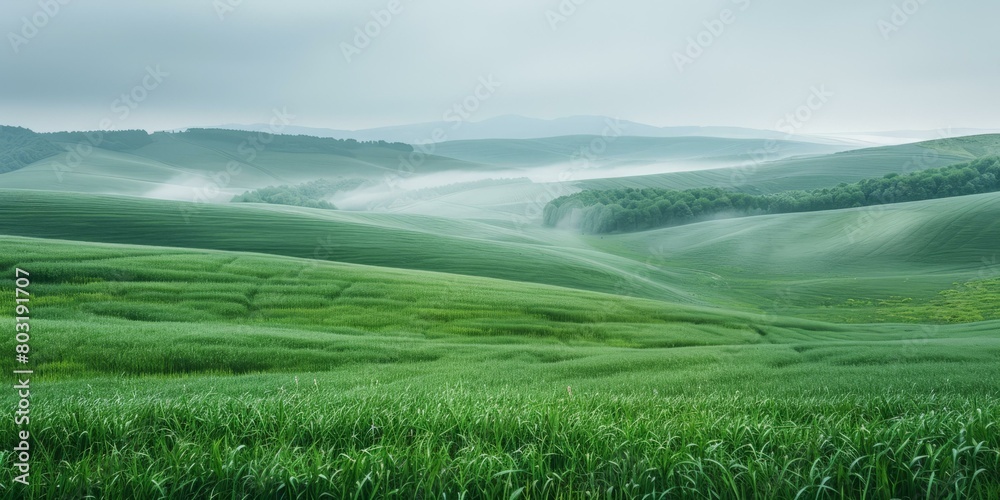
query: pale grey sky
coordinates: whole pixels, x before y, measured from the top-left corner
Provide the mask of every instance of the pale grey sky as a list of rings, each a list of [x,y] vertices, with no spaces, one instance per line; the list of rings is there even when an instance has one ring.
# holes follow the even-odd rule
[[[839,1],[765,0],[505,0],[378,0],[350,1],[178,0],[167,2],[42,0],[2,3],[0,13],[0,122],[47,130],[111,128],[162,129],[211,124],[267,122],[276,107],[294,115],[294,125],[337,128],[360,128],[439,120],[457,104],[474,104],[473,121],[506,114],[548,118],[586,114],[614,116],[655,125],[725,125],[775,129],[782,117],[808,104],[814,86],[831,93],[801,126],[802,133],[955,127],[997,128],[1000,111],[1000,30],[995,29],[1000,3],[993,0],[843,0]],[[489,91],[481,87],[484,77],[498,84]],[[365,28],[376,36],[356,37]]]

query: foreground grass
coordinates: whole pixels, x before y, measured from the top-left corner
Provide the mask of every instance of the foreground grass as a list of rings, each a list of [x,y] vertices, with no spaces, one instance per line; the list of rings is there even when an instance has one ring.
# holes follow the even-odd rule
[[[951,326],[877,325],[843,326],[774,317],[768,318],[530,284],[257,255],[107,245],[6,237],[0,240],[0,265],[9,276],[15,264],[32,272],[32,483],[26,491],[13,487],[11,466],[0,471],[0,497],[74,498],[692,498],[994,498],[1000,495],[1000,393],[1000,346],[995,323]],[[11,311],[13,295],[5,282],[0,307]],[[11,437],[17,428],[11,419],[2,419],[0,432]],[[13,391],[1,392],[0,405],[15,406]],[[0,451],[1,461],[11,464],[10,445]],[[11,339],[2,339],[0,351],[12,352]]]
[[[477,383],[441,383],[449,364],[418,369],[402,364],[370,370],[299,374],[298,383],[290,374],[170,379],[99,379],[43,385],[39,391],[32,492],[36,497],[219,498],[557,498],[996,498],[1000,491],[1000,439],[995,428],[1000,409],[997,398],[963,384],[934,393],[930,385],[865,387],[861,381],[877,379],[877,369],[841,371],[863,389],[824,388],[818,370],[800,393],[730,381],[716,372],[716,386],[679,392],[670,384],[696,372],[685,369],[662,379],[655,370],[630,370],[637,383],[626,385],[624,376],[565,378],[572,385],[572,397],[559,381],[496,383],[487,370],[525,369],[524,364],[495,362],[478,369],[452,365],[460,373],[476,372]],[[939,374],[960,375],[960,367],[931,367]],[[892,367],[887,372],[901,376],[908,371]],[[7,467],[2,484],[11,484]]]

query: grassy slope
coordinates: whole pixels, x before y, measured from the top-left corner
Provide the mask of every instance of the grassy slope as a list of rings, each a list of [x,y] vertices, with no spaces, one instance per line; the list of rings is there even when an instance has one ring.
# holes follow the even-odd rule
[[[931,141],[920,144],[865,149],[817,156],[824,152],[833,152],[811,144],[778,142],[779,146],[767,146],[761,141],[702,138],[649,139],[624,137],[608,143],[606,151],[590,151],[584,138],[569,137],[530,141],[460,141],[441,144],[435,152],[468,160],[511,168],[531,168],[548,162],[550,179],[569,176],[564,182],[525,184],[514,189],[497,186],[477,188],[419,200],[393,199],[379,203],[380,208],[401,212],[440,216],[486,219],[497,221],[536,221],[544,205],[553,198],[583,189],[601,189],[658,187],[672,189],[715,187],[761,193],[828,187],[894,172],[908,172],[954,164],[1000,151],[1000,136],[978,136],[967,138]],[[693,168],[698,170],[650,175],[579,180],[583,176],[616,175],[614,168],[658,164],[658,169]],[[758,153],[766,147],[775,148],[769,156]],[[588,161],[580,160],[581,147],[587,153]]]
[[[702,187],[718,187],[760,193],[768,193],[789,190],[824,188],[834,186],[842,182],[849,183],[889,173],[905,173],[957,163],[1000,152],[1000,135],[985,135],[925,142],[916,144],[870,148],[815,157],[788,159],[739,167],[610,179],[589,180],[576,183],[578,187],[589,189],[603,189],[656,187],[670,189],[688,189]]]
[[[516,185],[469,186],[460,190],[443,189],[437,194],[434,190],[400,195],[392,192],[375,193],[372,206],[379,210],[417,214],[522,223],[535,223],[543,206],[554,197],[579,190],[572,182],[554,182],[568,175],[570,179],[588,175],[622,175],[637,168],[652,170],[691,168],[716,168],[741,163],[749,152],[761,149],[766,141],[696,137],[668,138],[616,137],[604,140],[594,136],[567,136],[528,140],[486,140],[445,142],[434,146],[433,153],[483,165],[497,171],[491,174],[508,178],[529,175],[539,182],[532,183],[523,180]],[[780,149],[765,159],[770,160],[797,155],[812,155],[832,153],[844,148],[798,142],[781,142]],[[357,208],[348,202],[338,202],[338,206]],[[418,176],[426,173],[422,167],[413,172]]]
[[[472,141],[442,145],[431,155],[423,155],[415,165],[413,171],[405,170],[400,174],[400,159],[409,155],[395,150],[375,147],[362,148],[350,156],[309,152],[270,151],[265,144],[261,151],[242,143],[189,134],[156,133],[152,137],[152,144],[125,152],[94,148],[78,159],[65,152],[0,177],[0,187],[11,188],[122,194],[177,199],[194,199],[195,190],[218,182],[212,177],[225,171],[228,162],[237,161],[243,166],[240,172],[219,186],[231,193],[251,188],[342,176],[381,179],[385,176],[420,175],[451,171],[478,171],[506,165],[516,157],[515,164],[536,165],[567,161],[572,153],[590,141],[589,137],[552,138],[532,141],[536,148],[514,147],[506,142]],[[655,161],[666,159],[712,158],[716,161],[723,161],[760,142],[709,138],[653,139],[622,137],[615,142],[616,152],[609,152],[608,161]],[[815,153],[830,151],[830,147],[789,142],[790,150]],[[459,159],[443,156],[446,152],[454,152]],[[254,139],[258,134],[247,132],[245,139]],[[77,144],[61,144],[65,147],[77,148]]]
[[[476,222],[414,216],[344,212],[253,204],[209,205],[122,197],[45,192],[0,190],[0,233],[16,235],[79,240],[257,252],[410,269],[416,269],[541,283],[606,292],[618,292],[628,282],[630,294],[691,302],[686,293],[670,284],[671,271],[658,272],[655,280],[635,275],[645,267],[633,260],[577,247],[548,244],[540,235]]]
[[[258,251],[465,272],[541,281],[578,274],[573,286],[699,302],[728,302],[772,313],[761,316],[506,281],[230,252],[126,246],[0,236],[0,266],[9,277],[15,265],[32,271],[32,360],[39,371],[32,387],[46,404],[33,405],[34,497],[196,498],[223,491],[241,496],[436,497],[443,492],[488,498],[570,496],[861,497],[1000,497],[1000,465],[997,321],[958,325],[836,325],[789,318],[785,314],[825,315],[814,298],[903,291],[930,294],[949,279],[982,276],[997,234],[996,199],[987,195],[894,206],[860,219],[857,211],[785,215],[708,223],[604,239],[497,224],[378,214],[321,213],[289,207],[199,207],[186,225],[179,204],[111,197],[1,191],[0,233]],[[8,488],[12,468],[0,472],[0,497],[22,493]],[[0,285],[0,306],[12,309],[10,281]],[[854,225],[861,227],[846,243],[837,230]],[[7,390],[0,402],[13,408],[15,394]],[[9,335],[0,348],[12,351]],[[2,433],[15,430],[7,418]]]
[[[268,150],[265,144],[262,150],[236,142],[229,142],[189,135],[156,133],[151,144],[125,153],[95,148],[78,160],[66,153],[51,157],[0,177],[0,187],[119,194],[194,200],[196,190],[213,184],[230,192],[241,192],[249,188],[342,176],[376,178],[397,174],[402,152],[385,148],[369,147],[360,149],[352,156],[317,153],[296,153]],[[454,169],[476,169],[477,165],[438,156],[428,156],[421,165],[422,171],[430,172]],[[240,172],[221,182],[212,176],[226,172],[227,164],[237,160],[242,166]],[[257,134],[247,132],[246,139],[255,138]]]
[[[900,297],[929,303],[942,291],[953,287],[953,283],[1000,278],[996,244],[1000,239],[1000,194],[987,194],[818,213],[787,214],[723,220],[632,234],[587,239],[598,249],[647,261],[650,265],[673,268],[693,267],[712,271],[713,277],[703,280],[703,293],[723,297],[783,314],[803,315],[840,321],[875,321],[877,307],[843,310],[849,300],[874,301]]]
[[[941,496],[949,491],[980,498],[1000,493],[1000,443],[993,429],[1000,410],[993,382],[1000,373],[996,323],[944,327],[932,333],[917,326],[886,325],[851,327],[746,315],[520,283],[256,255],[2,237],[2,273],[10,275],[15,264],[32,272],[33,390],[44,394],[44,405],[32,406],[34,496],[109,496],[191,498],[225,490],[252,497],[330,492],[339,497],[439,495],[443,491],[486,497],[617,494],[789,497],[826,488],[845,496]],[[10,281],[2,286],[3,308],[12,308]],[[3,469],[0,485],[10,485],[11,468]],[[7,406],[15,403],[9,390],[0,397]],[[10,418],[0,425],[13,432]],[[8,336],[0,348],[12,350]]]
[[[457,344],[612,346],[639,348],[777,343],[871,338],[886,342],[908,338],[920,330],[912,326],[878,327],[850,331],[828,324],[756,316],[534,284],[251,254],[87,243],[4,236],[0,266],[10,275],[16,265],[30,271],[36,284],[33,321],[46,331],[46,346],[34,360],[37,372],[50,378],[71,367],[95,373],[163,374],[214,371],[233,373],[295,369],[325,369],[353,360],[437,357],[445,352],[422,347],[425,342],[438,342],[452,349]],[[226,346],[225,358],[199,358],[195,353],[220,342]],[[363,343],[364,351],[331,350],[336,344]],[[273,341],[274,352],[254,352]],[[218,331],[211,324],[231,325]]]
[[[551,138],[529,141],[459,141],[438,145],[433,153],[415,164],[412,172],[399,170],[401,152],[380,148],[363,148],[355,156],[263,150],[251,158],[239,149],[241,144],[200,136],[159,133],[152,136],[154,143],[125,153],[97,148],[83,157],[81,164],[72,163],[69,154],[61,154],[0,177],[0,187],[117,194],[181,200],[209,198],[218,202],[251,188],[342,176],[398,180],[443,172],[484,172],[497,169],[543,167],[563,164],[580,167],[580,162],[573,159],[594,138],[581,136]],[[549,199],[584,188],[642,187],[647,186],[678,188],[718,186],[761,191],[823,187],[889,172],[946,165],[996,150],[990,135],[961,142],[954,140],[874,149],[765,163],[750,168],[702,170],[658,175],[543,184],[527,184],[514,190],[503,186],[482,187],[420,199],[395,191],[380,192],[360,207],[397,212],[522,223],[533,222]],[[607,149],[588,152],[587,175],[606,167],[614,168],[665,162],[671,165],[697,163],[701,168],[749,161],[751,153],[764,147],[762,141],[706,138],[646,138],[620,137],[606,144]],[[830,152],[830,147],[801,143],[782,143],[780,150],[765,159]],[[225,173],[228,162],[238,161],[243,166],[236,176]],[[935,158],[926,156],[931,146],[940,151]]]
[[[899,321],[948,321],[940,311],[955,306],[934,302],[940,294],[958,283],[1000,277],[995,245],[1000,238],[1000,195],[990,194],[819,213],[787,214],[715,221],[627,235],[583,236],[525,225],[508,225],[408,215],[327,211],[288,207],[247,205],[215,206],[117,197],[0,190],[0,231],[25,236],[255,252],[532,282],[678,302],[850,322]],[[907,298],[927,309],[923,313],[892,314],[877,301],[901,301]],[[976,320],[979,316],[962,315],[952,321]]]
[[[540,219],[540,215],[546,203],[558,195],[569,194],[578,190],[566,184],[537,183],[522,179],[507,179],[501,184],[482,186],[469,185],[458,189],[430,189],[408,192],[401,196],[393,196],[392,192],[374,200],[370,208],[377,211],[485,221],[496,224],[535,225]],[[345,205],[337,203],[338,207]]]

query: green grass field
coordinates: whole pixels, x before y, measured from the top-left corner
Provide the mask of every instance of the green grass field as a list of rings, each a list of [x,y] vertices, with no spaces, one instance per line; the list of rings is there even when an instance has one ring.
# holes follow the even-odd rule
[[[267,256],[3,237],[4,273],[15,264],[33,273],[33,359],[42,403],[35,407],[35,496],[299,497],[324,492],[338,498],[436,496],[440,491],[470,497],[612,496],[827,497],[990,497],[1000,493],[1000,442],[994,428],[1000,404],[993,382],[1000,373],[997,322],[928,328],[898,325],[843,326],[799,320],[763,317],[514,282]],[[4,309],[13,307],[10,284],[3,288]]]
[[[1000,316],[995,305],[1000,297],[1000,193],[851,209],[724,219],[631,234],[587,235],[541,226],[540,207],[557,194],[586,187],[635,185],[680,188],[711,185],[762,192],[824,187],[910,168],[930,168],[997,153],[996,135],[822,155],[829,146],[789,143],[801,157],[774,156],[734,186],[732,169],[759,140],[620,138],[590,172],[662,161],[690,161],[731,167],[647,176],[543,183],[517,178],[394,191],[354,200],[356,211],[244,203],[188,203],[185,196],[230,160],[244,161],[230,140],[158,133],[133,151],[96,150],[60,179],[50,167],[60,154],[0,176],[0,309],[13,329],[15,269],[30,271],[32,483],[26,488],[13,482],[16,468],[0,469],[1,498],[795,498],[799,499],[1000,498]],[[263,150],[225,188],[235,190],[346,175],[378,180],[395,169],[399,151],[374,146],[353,156],[314,151]],[[557,168],[589,139],[572,137],[525,141],[462,141],[443,144],[416,175]],[[0,448],[0,461],[12,465],[17,424],[8,417],[0,425],[9,445]],[[11,390],[0,393],[0,403],[14,409],[20,398]],[[22,367],[5,354],[0,365],[6,372]],[[0,352],[15,351],[15,337],[5,335]]]
[[[843,210],[729,219],[625,235],[586,236],[536,227],[517,228],[490,222],[398,214],[334,211],[252,204],[210,205],[107,196],[0,190],[0,233],[32,237],[251,252],[521,281],[690,304],[849,323],[889,321],[941,322],[946,320],[932,302],[960,284],[966,288],[1000,276],[995,242],[1000,240],[1000,194],[988,194]],[[984,319],[994,319],[987,297],[982,297],[979,314]],[[886,305],[907,299],[909,311],[889,312]],[[978,316],[960,315],[956,321]]]
[[[712,270],[690,289],[703,297],[713,297],[718,304],[747,309],[758,307],[774,313],[842,322],[902,321],[908,319],[888,314],[879,302],[912,299],[912,306],[931,304],[942,293],[966,283],[985,283],[1000,277],[997,243],[1000,239],[1000,194],[988,194],[814,213],[785,214],[723,220],[631,234],[586,238],[593,247],[642,261],[657,268]],[[925,313],[908,321],[940,321],[940,309],[929,305]],[[984,309],[992,309],[989,295],[979,299]]]

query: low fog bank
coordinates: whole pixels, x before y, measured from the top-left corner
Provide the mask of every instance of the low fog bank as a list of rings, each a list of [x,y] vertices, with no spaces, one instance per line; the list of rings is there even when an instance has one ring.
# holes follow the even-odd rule
[[[249,188],[232,186],[223,176],[214,178],[193,174],[182,174],[173,177],[166,182],[158,183],[151,189],[144,192],[141,196],[154,199],[203,203],[225,203],[231,200],[234,196],[246,192]]]
[[[637,161],[598,162],[576,161],[521,168],[506,168],[435,171],[425,173],[398,171],[374,174],[368,178],[358,178],[359,187],[336,192],[324,199],[341,210],[356,211],[385,211],[430,214],[459,218],[482,217],[499,212],[520,214],[524,211],[526,217],[534,221],[548,202],[557,197],[570,194],[579,190],[574,184],[579,181],[727,168],[753,163],[744,157],[729,161],[703,160],[643,162]],[[249,190],[276,186],[283,183],[261,180],[248,186],[245,178],[236,186],[236,179],[225,175],[207,176],[185,173],[173,177],[144,192],[142,196],[156,199],[205,203],[226,203]],[[292,185],[318,179],[297,179]],[[325,180],[333,180],[339,177],[331,175]]]
[[[434,193],[428,191],[463,184],[470,189],[481,188],[475,184],[490,181],[512,183],[516,181],[535,184],[565,184],[587,180],[695,171],[735,167],[751,164],[749,160],[737,161],[702,161],[620,162],[613,164],[591,164],[587,162],[567,162],[535,167],[482,170],[451,170],[422,174],[418,172],[388,175],[356,190],[340,193],[329,200],[340,208],[346,210],[372,210],[379,206],[400,205],[393,200],[409,200],[425,199]],[[553,198],[576,190],[568,187],[550,189],[556,193]]]

